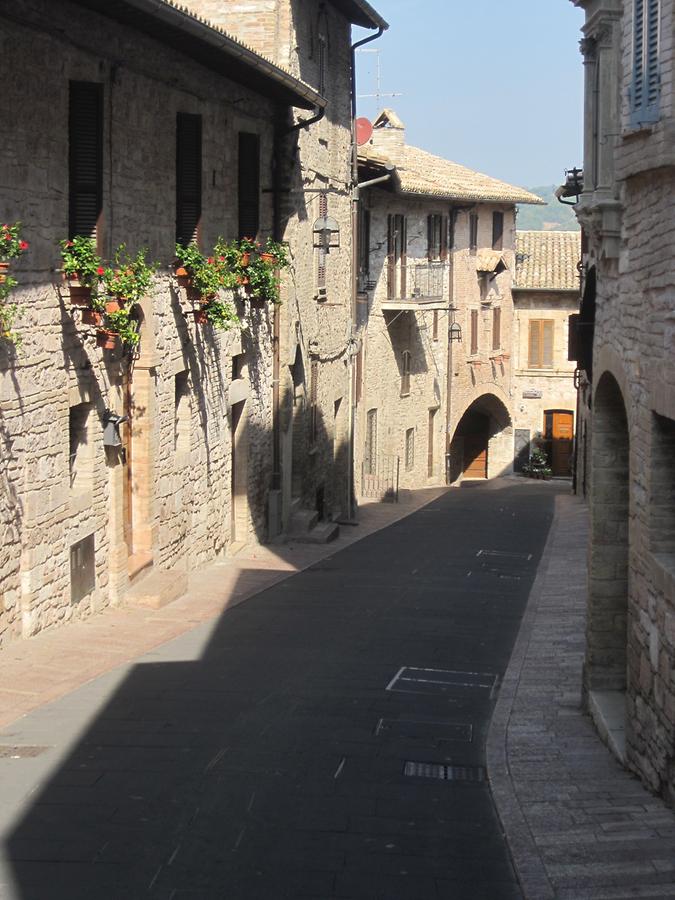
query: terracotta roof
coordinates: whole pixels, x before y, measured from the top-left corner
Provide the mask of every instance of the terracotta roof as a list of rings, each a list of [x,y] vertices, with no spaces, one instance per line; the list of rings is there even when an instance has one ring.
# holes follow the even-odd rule
[[[563,231],[518,231],[516,235],[516,272],[513,289],[530,290],[574,291],[579,289],[577,265],[581,257],[581,232]]]
[[[501,251],[487,250],[479,250],[476,255],[476,271],[481,272],[492,273],[499,269],[500,272],[506,268]]]
[[[545,205],[545,201],[530,192],[429,153],[421,149],[406,144],[396,150],[396,159],[391,158],[397,168],[394,178],[400,193],[444,198],[449,200],[495,202]],[[359,157],[367,161],[382,162],[386,155],[386,147],[375,145],[359,146]]]

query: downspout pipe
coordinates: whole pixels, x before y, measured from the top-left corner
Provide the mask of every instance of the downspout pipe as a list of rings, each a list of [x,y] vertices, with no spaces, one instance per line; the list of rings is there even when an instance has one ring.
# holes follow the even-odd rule
[[[352,275],[349,332],[353,336],[356,319],[356,310],[358,259],[358,207],[359,201],[357,148],[355,128],[356,110],[356,49],[381,37],[387,25],[382,23],[375,34],[370,35],[351,45],[351,104],[352,120],[351,125],[352,179]],[[354,484],[354,468],[355,462],[354,443],[356,412],[356,367],[354,363],[354,354],[350,351],[349,358],[349,417],[347,467],[347,503],[348,519],[354,521],[356,514],[356,508]]]

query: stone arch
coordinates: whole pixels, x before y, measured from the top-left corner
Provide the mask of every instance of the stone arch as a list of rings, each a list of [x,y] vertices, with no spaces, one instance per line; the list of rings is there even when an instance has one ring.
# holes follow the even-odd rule
[[[584,688],[587,694],[596,691],[624,692],[626,688],[627,675],[628,560],[629,556],[629,502],[630,446],[628,416],[623,392],[615,375],[605,369],[597,380],[593,403],[594,409],[591,454],[591,551],[589,565],[589,584],[586,657],[584,675]]]
[[[450,444],[449,481],[455,481],[461,477],[491,478],[512,470],[513,456],[512,452],[513,432],[511,415],[503,400],[493,393],[487,392],[480,395],[469,404],[458,421]]]

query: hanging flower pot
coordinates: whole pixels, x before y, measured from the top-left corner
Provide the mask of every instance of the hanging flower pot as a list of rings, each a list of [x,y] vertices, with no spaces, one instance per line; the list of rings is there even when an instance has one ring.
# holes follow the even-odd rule
[[[177,282],[179,286],[187,288],[191,286],[191,277],[187,269],[183,265],[178,265],[175,269],[175,275]]]
[[[114,350],[117,343],[117,333],[104,329],[98,329],[96,337],[97,346],[103,349],[110,350]]]
[[[68,279],[68,286],[71,305],[86,307],[90,306],[92,294],[92,288],[79,282],[77,279]]]
[[[84,308],[82,311],[82,323],[89,326],[100,327],[103,322],[103,317],[102,313],[91,308]]]
[[[195,324],[200,325],[204,325],[208,324],[208,318],[205,307],[201,307],[201,308],[193,310],[193,315]]]
[[[10,263],[6,261],[0,261],[0,283],[5,282],[6,278],[6,274],[9,270],[10,266]]]
[[[267,264],[275,266],[277,262],[276,257],[272,253],[266,252],[262,252],[260,255],[260,259]]]
[[[245,267],[249,265],[251,260],[251,253],[248,251],[243,251],[240,256],[239,261],[240,266]]]

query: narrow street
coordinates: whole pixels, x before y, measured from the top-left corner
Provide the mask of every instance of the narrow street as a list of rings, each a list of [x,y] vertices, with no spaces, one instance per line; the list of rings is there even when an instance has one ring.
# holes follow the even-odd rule
[[[185,898],[438,898],[511,900],[520,896],[485,778],[484,742],[490,717],[548,530],[556,487],[512,483],[506,486],[467,484],[408,517],[266,591],[222,617],[210,634],[201,626],[142,658],[101,709],[111,678],[107,675],[16,723],[0,737],[25,746],[54,746],[57,722],[63,744],[61,765],[40,771],[40,757],[0,760],[1,778],[16,802],[4,806],[3,821],[16,817],[5,848],[6,900],[142,897]],[[88,725],[79,738],[77,722]]]

